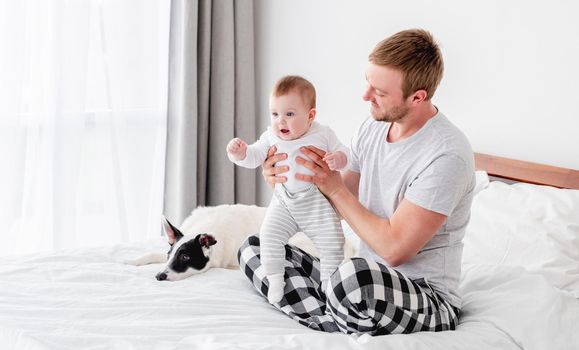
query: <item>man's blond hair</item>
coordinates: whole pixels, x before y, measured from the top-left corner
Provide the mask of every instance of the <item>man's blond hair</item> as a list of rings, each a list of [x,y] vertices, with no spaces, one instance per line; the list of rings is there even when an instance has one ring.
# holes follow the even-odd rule
[[[280,78],[274,86],[272,93],[273,96],[278,97],[289,93],[295,91],[301,96],[303,100],[309,108],[316,108],[316,92],[314,86],[306,79],[299,76],[291,75]]]
[[[416,91],[421,90],[425,90],[427,94],[426,100],[430,100],[434,94],[438,85],[442,79],[444,67],[442,56],[439,48],[432,36],[428,31],[420,29],[412,29],[399,32],[379,42],[369,56],[369,61],[375,64],[389,67],[401,71],[403,76],[402,89],[404,98],[406,98]]]

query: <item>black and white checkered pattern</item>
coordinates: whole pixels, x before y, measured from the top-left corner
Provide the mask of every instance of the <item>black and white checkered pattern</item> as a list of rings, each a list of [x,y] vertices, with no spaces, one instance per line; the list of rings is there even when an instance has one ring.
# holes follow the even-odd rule
[[[329,332],[338,332],[375,335],[408,333],[420,331],[441,331],[455,329],[458,322],[458,310],[436,294],[425,280],[411,280],[393,269],[372,261],[360,258],[354,258],[343,262],[331,277],[325,294],[321,291],[320,280],[319,260],[296,247],[286,244],[285,281],[284,298],[275,306],[287,315],[301,324],[313,329]],[[238,256],[241,269],[260,293],[267,299],[268,283],[260,261],[260,244],[258,236],[250,236],[240,249]]]

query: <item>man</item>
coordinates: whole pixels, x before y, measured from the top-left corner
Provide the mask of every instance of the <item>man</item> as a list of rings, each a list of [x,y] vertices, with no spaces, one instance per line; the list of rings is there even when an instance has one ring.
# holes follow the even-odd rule
[[[310,146],[302,149],[306,157],[298,159],[298,163],[313,171],[314,175],[296,174],[297,179],[316,184],[361,239],[359,257],[343,262],[332,276],[324,292],[316,284],[315,261],[293,247],[287,246],[286,297],[279,305],[281,310],[301,323],[316,329],[349,333],[385,334],[448,330],[456,328],[461,301],[458,291],[463,238],[468,221],[475,183],[473,154],[468,140],[432,103],[431,99],[442,77],[443,63],[440,51],[430,34],[423,30],[406,30],[387,38],[378,44],[370,55],[366,76],[368,86],[362,97],[371,104],[371,118],[365,120],[352,139],[352,164],[350,170],[342,174],[330,170],[323,161],[325,152]],[[267,285],[259,281],[259,240],[252,236],[240,251],[242,268],[260,291],[267,290]],[[264,176],[269,183],[284,182],[284,176],[276,176],[288,170],[272,166],[286,155],[272,153],[264,165]],[[312,274],[313,283],[308,284],[307,272]]]

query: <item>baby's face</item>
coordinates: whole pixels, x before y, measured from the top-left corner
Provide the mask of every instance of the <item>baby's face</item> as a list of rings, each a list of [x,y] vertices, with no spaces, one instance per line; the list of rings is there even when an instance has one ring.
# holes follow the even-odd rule
[[[315,117],[315,109],[310,107],[305,104],[302,97],[297,92],[291,92],[284,95],[270,97],[270,110],[272,131],[280,138],[284,140],[292,140],[297,139],[304,135],[309,129]]]

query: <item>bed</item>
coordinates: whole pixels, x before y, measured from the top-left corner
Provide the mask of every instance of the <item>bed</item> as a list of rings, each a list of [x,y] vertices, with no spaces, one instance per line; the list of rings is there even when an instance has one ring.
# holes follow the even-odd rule
[[[477,154],[477,193],[474,200],[471,221],[464,242],[463,271],[460,288],[463,295],[462,318],[456,331],[354,338],[348,335],[322,333],[303,327],[268,305],[238,270],[217,269],[177,282],[158,282],[154,277],[159,265],[136,267],[121,262],[150,252],[167,250],[163,239],[133,244],[51,253],[0,260],[0,345],[5,349],[336,349],[579,349],[579,171]],[[496,177],[507,178],[518,183],[491,181]],[[355,241],[350,231],[347,239]]]

